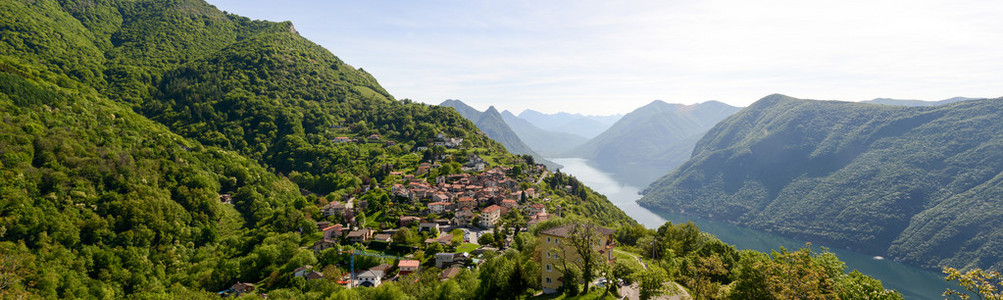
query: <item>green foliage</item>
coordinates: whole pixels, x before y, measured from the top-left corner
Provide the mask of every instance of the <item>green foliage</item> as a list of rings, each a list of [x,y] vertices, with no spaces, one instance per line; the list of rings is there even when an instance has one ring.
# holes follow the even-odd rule
[[[784,249],[773,252],[769,255],[753,252],[744,252],[736,272],[737,276],[730,297],[736,299],[902,299],[902,295],[893,291],[885,290],[879,281],[864,275],[855,270],[849,274],[843,273],[845,266],[833,253],[824,250],[820,254],[813,251],[809,245],[799,250],[791,252]]]
[[[540,288],[539,275],[541,271],[539,264],[530,258],[536,253],[532,251],[519,251],[512,248],[500,254],[490,256],[478,267],[479,273],[480,285],[476,296],[481,299],[513,299],[527,294]]]
[[[680,210],[783,234],[881,255],[922,267],[967,266],[998,269],[1003,265],[1001,251],[1003,210],[993,201],[1003,188],[1003,150],[1003,100],[975,100],[930,107],[904,107],[843,102],[802,100],[773,94],[719,123],[696,145],[692,159],[645,190],[641,205],[658,210]]]
[[[490,245],[494,243],[495,239],[493,233],[489,232],[488,232],[481,234],[478,238],[478,243],[481,245]]]
[[[558,290],[561,293],[573,297],[581,293],[582,271],[573,263],[561,268],[561,273],[562,283]]]
[[[348,66],[322,48],[296,35],[290,24],[255,21],[222,12],[201,0],[115,1],[38,0],[0,3],[0,159],[0,240],[5,256],[31,262],[2,273],[12,279],[0,291],[4,298],[26,294],[46,298],[122,298],[133,294],[141,298],[205,298],[205,291],[220,291],[239,280],[294,297],[318,298],[317,294],[354,298],[359,295],[292,278],[289,272],[303,264],[340,264],[346,260],[330,250],[318,256],[303,248],[313,241],[319,211],[300,192],[339,196],[359,194],[362,187],[382,181],[392,170],[416,167],[420,159],[411,149],[428,144],[437,132],[464,138],[468,147],[479,147],[489,156],[515,161],[500,145],[478,134],[474,126],[450,109],[395,100],[366,72]],[[341,135],[363,140],[372,133],[382,136],[378,143],[336,143],[331,140]],[[373,209],[390,204],[377,193]],[[232,205],[221,203],[221,194],[232,194]],[[371,212],[373,222],[382,221],[382,212]]]
[[[650,266],[638,275],[639,281],[639,299],[651,299],[665,293],[665,285],[669,279],[665,271],[659,267],[655,266]]]
[[[597,221],[601,226],[618,227],[626,225],[636,225],[636,221],[629,217],[621,210],[614,205],[603,195],[596,192],[572,176],[559,172],[555,173],[543,179],[543,188],[558,194],[565,194],[568,196],[552,201],[561,204],[563,216],[578,217]],[[570,185],[570,192],[565,193],[564,188]]]
[[[959,286],[965,289],[961,292],[949,289],[945,291],[944,296],[952,296],[959,299],[969,299],[973,294],[979,297],[979,299],[994,299],[996,300],[1003,299],[1003,275],[995,271],[987,271],[980,269],[974,269],[964,272],[951,268],[944,268],[943,273],[947,275],[945,279],[949,281],[956,281]]]

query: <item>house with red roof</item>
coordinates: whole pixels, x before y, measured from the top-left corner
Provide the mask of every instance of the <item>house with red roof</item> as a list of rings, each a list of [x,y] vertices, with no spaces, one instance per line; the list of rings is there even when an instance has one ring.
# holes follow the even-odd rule
[[[398,273],[402,276],[410,274],[417,271],[421,262],[417,260],[400,260],[398,263]]]
[[[502,207],[497,205],[491,205],[481,210],[481,217],[479,225],[485,228],[489,228],[493,227],[496,222],[500,219]]]

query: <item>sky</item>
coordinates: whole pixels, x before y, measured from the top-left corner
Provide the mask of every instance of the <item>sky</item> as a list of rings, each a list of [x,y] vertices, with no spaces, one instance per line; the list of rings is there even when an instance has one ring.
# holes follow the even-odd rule
[[[458,99],[482,111],[491,105],[517,114],[526,108],[549,113],[558,111],[599,115],[627,113],[654,100],[687,104],[715,100],[742,107],[775,92],[805,99],[860,101],[876,98],[940,100],[957,96],[995,98],[1003,95],[1003,1],[887,1],[875,0],[803,1],[687,1],[665,0],[648,1],[586,0],[438,1],[208,0],[220,9],[255,19],[292,22],[301,35],[322,46],[351,65],[371,73],[395,98],[437,104],[447,99]]]

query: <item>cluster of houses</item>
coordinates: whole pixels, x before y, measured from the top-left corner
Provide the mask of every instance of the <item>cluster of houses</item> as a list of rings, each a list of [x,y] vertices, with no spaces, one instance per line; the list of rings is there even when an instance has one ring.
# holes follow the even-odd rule
[[[452,234],[445,233],[452,229],[477,227],[489,229],[497,225],[500,219],[512,210],[518,210],[525,216],[528,227],[550,218],[545,205],[532,200],[540,196],[534,188],[522,189],[520,182],[506,175],[513,169],[501,167],[488,168],[487,162],[475,155],[468,155],[463,171],[479,174],[463,173],[435,177],[434,184],[418,177],[429,173],[440,164],[421,163],[414,172],[406,175],[402,172],[391,172],[391,175],[399,175],[403,180],[388,189],[397,202],[407,202],[422,209],[399,217],[399,227],[417,226],[419,232],[439,232],[437,236],[428,237],[424,242],[428,244],[438,243],[449,245],[454,241]],[[393,243],[393,234],[397,229],[374,230],[356,222],[356,214],[367,206],[366,202],[349,197],[340,201],[332,201],[322,206],[320,210],[324,217],[337,216],[331,222],[323,221],[316,223],[324,237],[310,247],[317,252],[344,244],[360,243],[372,246],[373,242],[389,245]],[[420,261],[400,258],[395,269],[391,266],[384,264],[359,272],[353,283],[346,277],[338,282],[355,286],[378,286],[385,280],[392,280],[397,277],[419,271]],[[476,265],[478,260],[467,253],[436,253],[435,266],[441,270],[440,279],[445,280],[456,276],[462,269]],[[306,265],[294,270],[292,275],[310,280],[323,279],[325,274],[313,270],[312,266]],[[433,145],[455,148],[462,146],[463,138],[448,138],[439,133]],[[253,284],[237,282],[228,292],[237,295],[253,291]],[[334,143],[366,142],[346,137],[337,137]],[[483,247],[473,253],[498,250],[490,247]],[[371,141],[379,141],[381,136],[373,135],[365,139]]]
[[[414,215],[407,215],[399,217],[399,226],[419,225],[419,231],[431,231],[432,227],[438,232],[445,232],[447,228],[479,227],[488,229],[493,228],[500,219],[511,210],[518,209],[525,215],[529,226],[547,220],[550,216],[542,203],[527,203],[538,196],[534,188],[520,189],[519,182],[506,176],[507,168],[496,167],[476,175],[465,173],[437,177],[435,185],[413,177],[405,184],[395,184],[390,189],[391,194],[398,199],[416,204],[423,203],[427,208]],[[314,249],[319,251],[337,245],[339,237],[351,243],[366,243],[372,241],[391,243],[391,230],[380,233],[368,228],[350,228],[340,223],[318,222],[318,229],[322,231],[324,238],[314,244]],[[355,209],[352,197],[346,201],[332,201],[320,209],[325,216],[338,215],[348,224],[354,224]],[[449,237],[441,236],[427,241],[448,244]]]
[[[421,180],[413,180],[406,184],[397,184],[391,187],[391,193],[395,196],[415,203],[427,201],[426,216],[433,213],[437,216],[452,215],[448,225],[455,228],[478,226],[482,228],[492,228],[501,217],[513,209],[520,209],[527,218],[531,225],[545,220],[549,217],[543,204],[530,204],[526,201],[537,197],[537,192],[534,188],[519,189],[519,182],[507,177],[508,168],[495,167],[476,175],[465,173],[437,177],[435,186]],[[419,216],[404,216],[400,221],[411,220]]]

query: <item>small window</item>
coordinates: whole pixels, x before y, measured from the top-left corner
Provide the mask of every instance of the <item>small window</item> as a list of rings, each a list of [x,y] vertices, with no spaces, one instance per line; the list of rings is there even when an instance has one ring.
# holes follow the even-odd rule
[[[550,258],[552,257],[550,252],[547,252],[547,257]]]
[[[546,277],[545,280],[546,283],[548,284],[552,283],[552,282],[550,277]]]
[[[554,241],[555,245],[557,243],[559,243],[559,239],[555,238]]]
[[[551,242],[551,238],[549,236],[547,239],[548,244],[549,243]]]
[[[547,264],[546,267],[546,271],[548,271],[548,272],[552,270],[552,268],[550,264]]]

